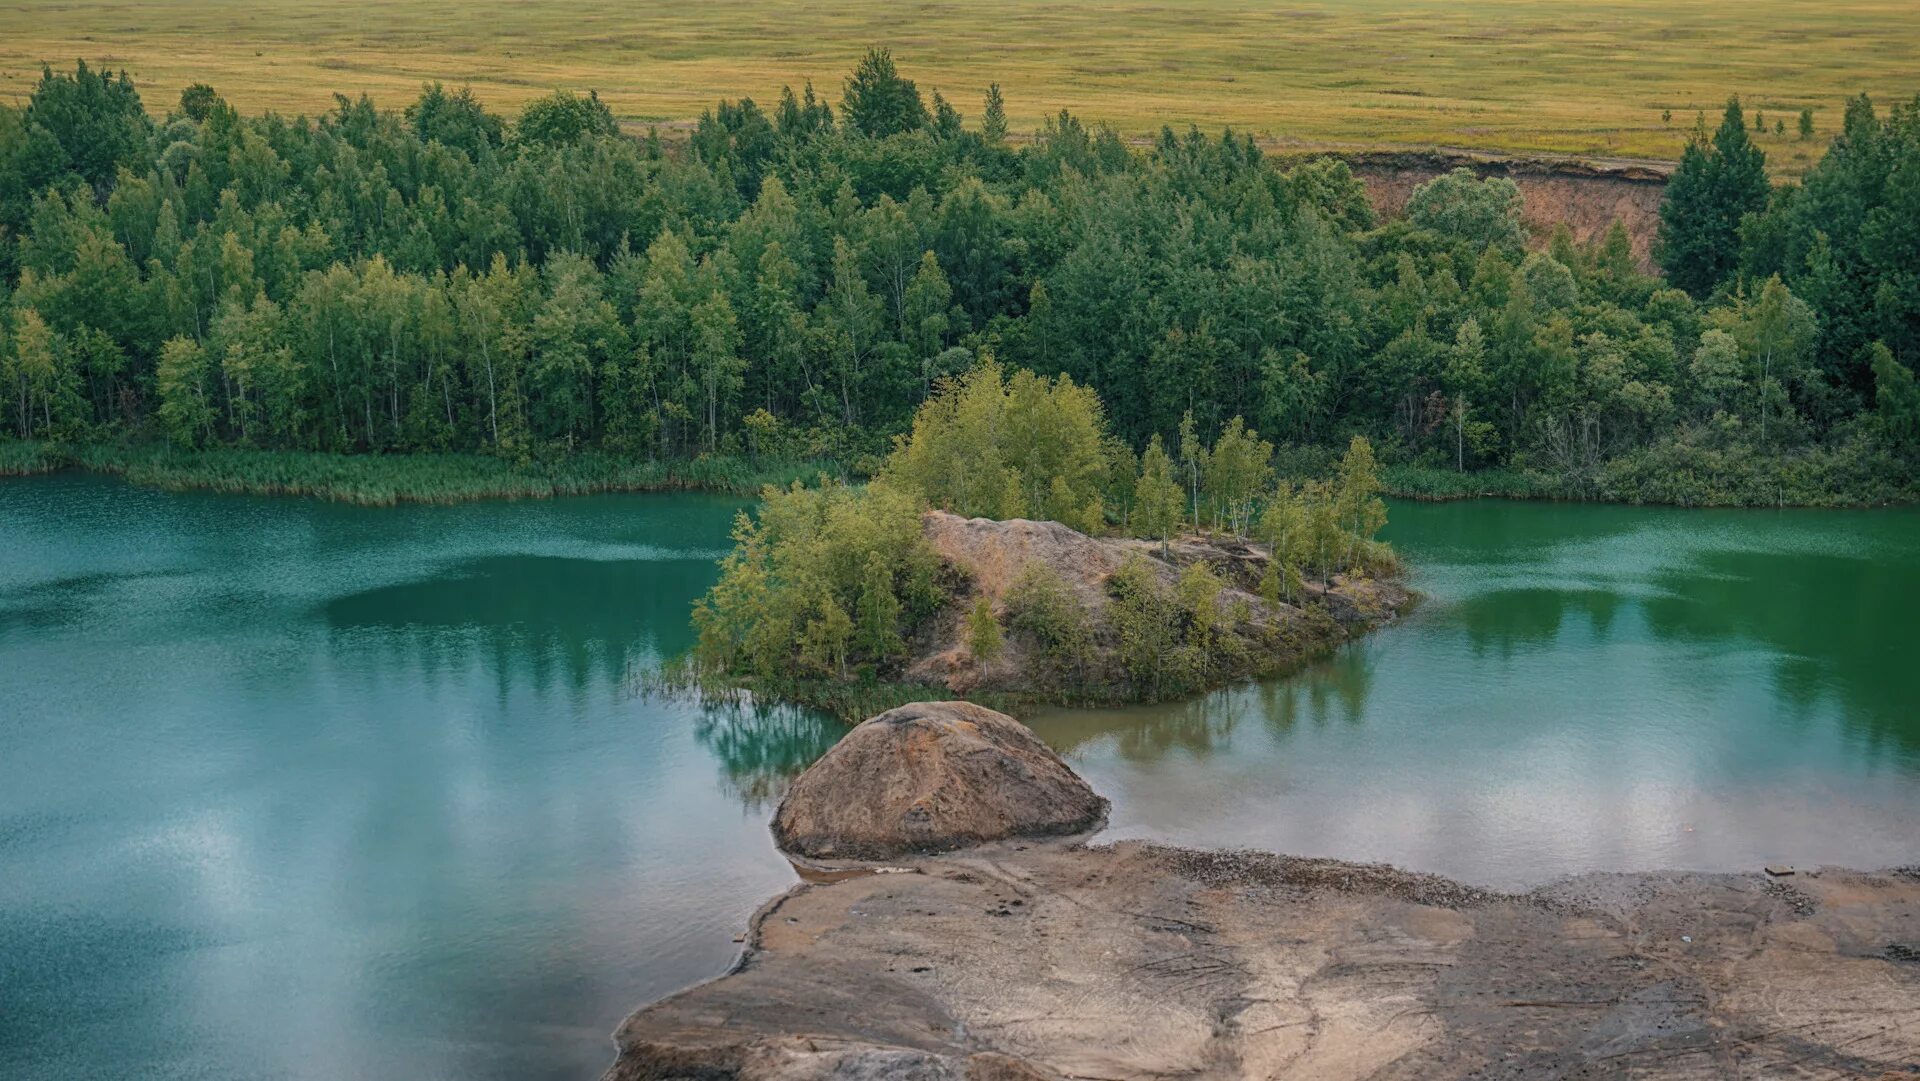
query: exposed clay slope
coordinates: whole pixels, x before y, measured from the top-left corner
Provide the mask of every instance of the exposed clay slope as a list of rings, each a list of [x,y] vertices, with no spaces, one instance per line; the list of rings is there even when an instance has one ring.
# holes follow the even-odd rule
[[[1543,241],[1562,223],[1583,243],[1601,237],[1617,219],[1626,229],[1642,269],[1652,271],[1651,247],[1659,226],[1659,211],[1671,165],[1651,162],[1595,163],[1572,160],[1509,158],[1458,153],[1355,153],[1341,155],[1364,185],[1377,213],[1388,217],[1400,215],[1415,188],[1457,167],[1467,167],[1482,176],[1506,176],[1514,181],[1522,196],[1524,221],[1537,240]]]
[[[1091,850],[1056,843],[980,849],[912,862],[911,871],[802,886],[761,909],[736,972],[642,1010],[623,1025],[610,1081],[677,1078],[789,1081],[862,1078],[1003,1079],[1291,1078],[1426,1081],[1454,1078],[1908,1078],[1920,1057],[1920,967],[1903,945],[1920,941],[1920,882],[1911,876],[1831,871],[1777,882],[1755,875],[1599,875],[1522,896],[1492,895],[1437,878],[1330,861],[1185,851],[1131,843]]]
[[[963,701],[911,704],[882,713],[858,725],[792,783],[773,820],[773,831],[783,850],[815,859],[891,859],[904,853],[939,851],[1014,837],[1056,836],[1086,831],[1103,821],[1107,804],[1028,728],[1006,715]]]
[[[1337,577],[1327,589],[1310,583],[1300,604],[1270,603],[1255,592],[1269,558],[1265,549],[1242,541],[1189,537],[1174,543],[1163,560],[1158,543],[1136,539],[1091,537],[1055,522],[966,518],[937,510],[923,515],[923,534],[937,554],[967,574],[972,592],[958,600],[918,644],[903,677],[910,682],[943,686],[954,693],[998,692],[1019,696],[1053,697],[1058,674],[1039,671],[1018,635],[1010,635],[1000,655],[983,664],[968,648],[966,617],[976,598],[983,595],[1005,624],[1008,594],[1030,562],[1050,567],[1071,589],[1094,629],[1095,653],[1082,681],[1116,699],[1127,698],[1126,676],[1111,653],[1116,640],[1105,624],[1111,578],[1129,558],[1138,557],[1169,587],[1188,563],[1205,560],[1229,585],[1218,600],[1223,611],[1234,615],[1223,629],[1229,645],[1219,653],[1222,665],[1216,683],[1279,672],[1338,642],[1393,618],[1412,598],[1398,582]]]

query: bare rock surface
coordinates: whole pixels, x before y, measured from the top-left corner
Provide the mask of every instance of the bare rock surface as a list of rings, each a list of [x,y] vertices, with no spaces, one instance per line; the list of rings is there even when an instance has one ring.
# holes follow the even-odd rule
[[[856,726],[790,786],[772,822],[777,841],[787,852],[818,860],[885,860],[907,853],[938,851],[1015,837],[1055,836],[1086,831],[1103,822],[1107,804],[1042,741],[1014,718],[967,702],[930,702],[905,706],[882,713]]]
[[[1920,941],[1920,880],[1829,869],[1794,880],[1795,898],[1769,889],[1765,875],[1588,875],[1528,894],[1501,894],[1391,868],[1237,852],[1202,852],[1131,843],[1093,849],[1055,842],[996,845],[912,860],[909,873],[867,875],[796,887],[758,912],[735,972],[641,1010],[621,1027],[611,1081],[693,1078],[788,1081],[890,1077],[962,1081],[1184,1078],[1442,1079],[1457,1078],[1911,1078],[1920,1061],[1920,967],[1888,945]]]

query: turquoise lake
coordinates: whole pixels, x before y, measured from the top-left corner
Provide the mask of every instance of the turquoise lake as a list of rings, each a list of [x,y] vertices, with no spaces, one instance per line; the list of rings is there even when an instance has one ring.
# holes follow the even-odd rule
[[[800,710],[714,711],[647,692],[647,673],[689,644],[688,606],[713,580],[738,500],[681,494],[391,508],[141,490],[106,478],[64,475],[0,481],[0,1077],[593,1079],[611,1060],[610,1031],[634,1006],[724,970],[749,912],[795,880],[764,828],[785,779],[831,745],[841,727]],[[1389,532],[1428,599],[1403,621],[1289,678],[1171,705],[1104,711],[1038,710],[1026,719],[1115,803],[1108,835],[1386,861],[1510,889],[1594,869],[1748,869],[1775,862],[1879,867],[1920,860],[1920,512],[1728,511],[1477,502],[1395,505]]]

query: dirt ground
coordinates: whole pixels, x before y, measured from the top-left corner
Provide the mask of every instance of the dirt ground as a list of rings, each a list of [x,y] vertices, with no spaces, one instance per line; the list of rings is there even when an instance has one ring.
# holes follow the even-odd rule
[[[1829,869],[1786,876],[1678,874],[1593,874],[1514,896],[1382,867],[1244,853],[1209,853],[1132,843],[1090,848],[1054,842],[997,845],[904,862],[887,873],[818,876],[761,908],[735,972],[643,1009],[622,1025],[610,1081],[667,1078],[813,1079],[906,1078],[982,1081],[1168,1078],[1436,1079],[1453,1078],[1920,1078],[1920,870],[1866,873]]]

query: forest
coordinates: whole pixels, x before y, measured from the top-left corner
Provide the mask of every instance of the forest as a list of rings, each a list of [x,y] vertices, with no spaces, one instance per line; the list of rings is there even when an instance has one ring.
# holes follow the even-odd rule
[[[1354,435],[1368,437],[1394,491],[1438,495],[1474,491],[1682,503],[1864,503],[1910,496],[1920,424],[1920,101],[1883,110],[1857,98],[1820,162],[1797,182],[1774,186],[1738,101],[1698,124],[1664,204],[1657,275],[1641,271],[1620,228],[1591,245],[1527,235],[1512,182],[1455,172],[1419,188],[1402,217],[1381,221],[1342,162],[1271,158],[1246,134],[1165,131],[1148,147],[1062,110],[1028,138],[1012,139],[999,86],[987,86],[976,118],[900,73],[885,50],[872,50],[833,95],[787,88],[770,108],[746,98],[716,103],[682,144],[624,134],[598,97],[555,91],[506,119],[462,91],[431,84],[399,111],[343,96],[321,117],[241,116],[210,86],[194,85],[156,122],[129,76],[87,67],[45,72],[22,108],[0,106],[0,431],[23,447],[155,446],[363,454],[463,452],[525,465],[589,454],[642,462],[833,460],[855,475],[873,472],[941,381],[991,362],[1090,389],[1124,452],[1215,444],[1233,428],[1274,443],[1281,472],[1322,473]]]

